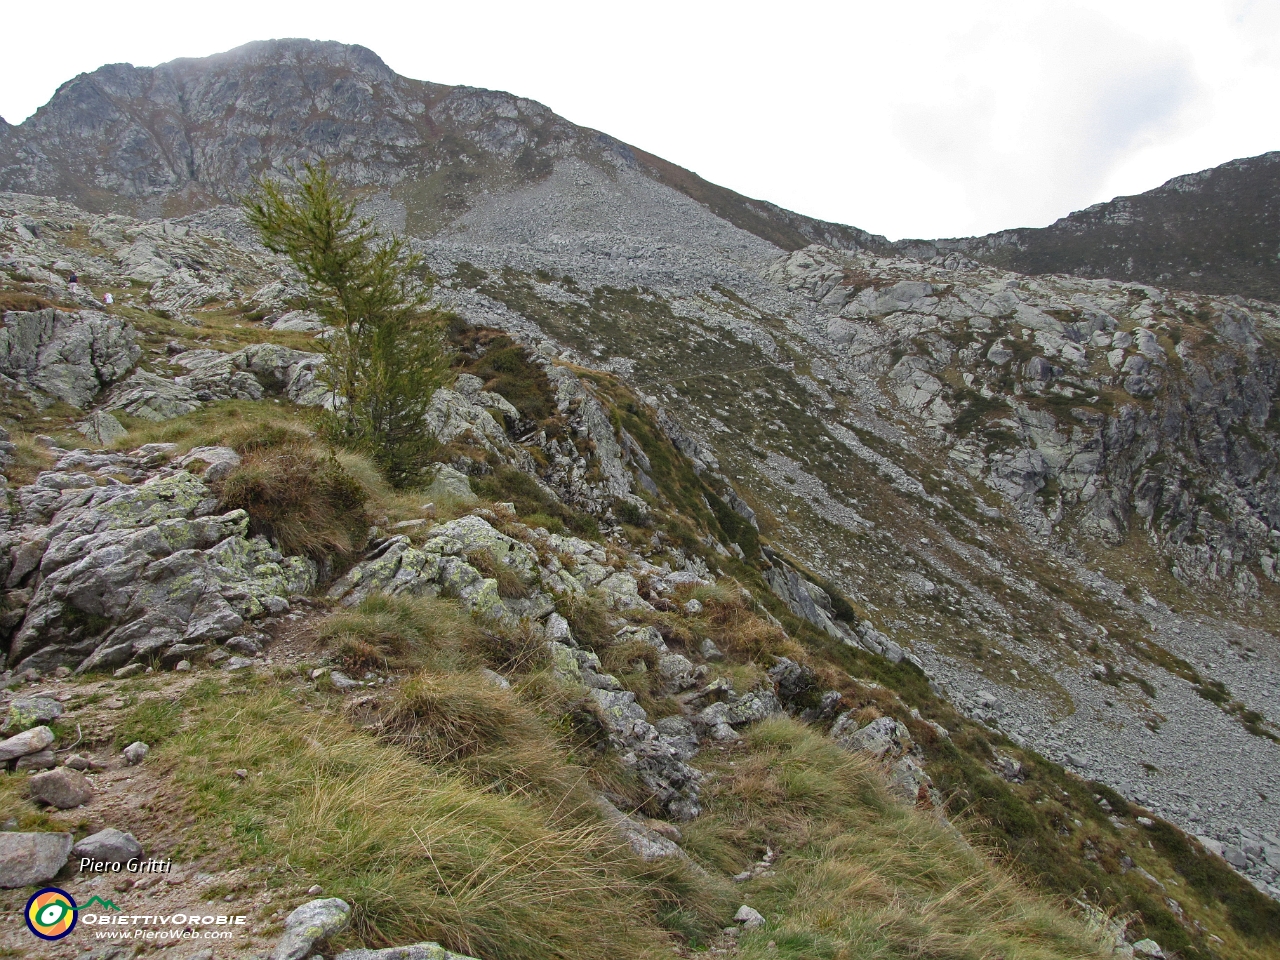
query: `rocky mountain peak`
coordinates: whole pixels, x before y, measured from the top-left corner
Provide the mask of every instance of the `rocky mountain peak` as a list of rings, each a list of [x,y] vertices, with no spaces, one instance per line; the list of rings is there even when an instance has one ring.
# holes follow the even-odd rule
[[[507,93],[465,86],[446,86],[400,77],[369,49],[340,43],[289,39],[252,43],[213,57],[177,60],[152,68],[112,64],[69,81],[36,114],[20,125],[0,127],[0,189],[59,197],[92,211],[175,216],[236,200],[264,171],[282,171],[299,162],[325,159],[339,178],[364,195],[379,195],[397,209],[396,227],[421,236],[433,235],[490,195],[545,181],[562,161],[582,160],[604,172],[629,170],[687,196],[735,226],[788,251],[816,242],[839,248],[886,248],[888,241],[853,228],[817,221],[744,197],[605,134],[573,125],[539,103]]]

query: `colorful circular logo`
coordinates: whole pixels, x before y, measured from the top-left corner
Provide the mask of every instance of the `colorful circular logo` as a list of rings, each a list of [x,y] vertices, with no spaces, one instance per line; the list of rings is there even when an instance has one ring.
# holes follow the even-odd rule
[[[77,906],[72,896],[59,888],[45,888],[36,892],[28,901],[25,914],[26,923],[30,931],[36,936],[42,939],[52,941],[60,940],[71,933],[77,923]]]

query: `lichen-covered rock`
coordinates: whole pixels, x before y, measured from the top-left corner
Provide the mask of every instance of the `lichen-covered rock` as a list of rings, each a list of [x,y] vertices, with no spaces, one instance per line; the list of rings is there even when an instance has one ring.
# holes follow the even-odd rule
[[[466,439],[487,450],[503,455],[532,473],[533,462],[528,453],[511,444],[504,427],[480,401],[478,395],[470,396],[449,388],[440,388],[434,394],[425,418],[427,429],[443,443]]]
[[[855,714],[851,711],[839,716],[831,731],[831,738],[847,750],[867,752],[879,760],[903,755],[912,747],[913,742],[907,729],[902,723],[890,717],[879,717],[859,729]]]
[[[933,804],[933,782],[921,764],[913,756],[905,755],[894,762],[889,771],[890,790],[901,799],[909,803],[928,806]]]
[[[194,448],[174,462],[177,467],[192,468],[191,473],[202,469],[201,478],[206,483],[215,483],[228,477],[241,464],[241,457],[234,449],[223,446],[204,446]]]
[[[127,374],[141,354],[132,328],[122,320],[96,311],[84,311],[74,314],[51,308],[32,312],[7,312],[0,330],[0,372],[31,388],[80,408],[87,406],[102,390]]]
[[[514,622],[517,617],[500,596],[496,580],[487,578],[465,559],[465,555],[478,550],[486,551],[494,561],[508,565],[522,581],[535,582],[540,573],[536,556],[522,543],[497,531],[481,517],[466,516],[432,528],[421,546],[416,548],[408,536],[393,537],[378,547],[373,554],[359,563],[330,588],[329,596],[347,606],[356,605],[373,592],[433,596],[444,590],[480,616],[500,621]]]
[[[769,717],[783,712],[782,706],[771,687],[750,691],[735,701],[730,702],[726,721],[735,727],[752,723],[756,723]]]
[[[669,692],[679,692],[695,685],[706,672],[705,668],[698,668],[687,657],[677,653],[666,653],[659,657],[657,671],[663,680],[665,690]]]
[[[50,697],[19,697],[10,702],[8,714],[4,723],[0,728],[0,733],[13,734],[53,722],[63,715],[65,709],[61,703]]]
[[[552,671],[563,680],[575,683],[584,683],[583,669],[576,655],[578,652],[557,641],[547,641],[544,646],[549,655]]]
[[[441,465],[437,470],[431,483],[424,492],[425,496],[434,502],[449,501],[460,504],[470,504],[479,501],[470,486],[468,476],[446,465]]]
[[[230,399],[258,400],[267,394],[281,395],[300,405],[333,407],[331,395],[317,379],[316,373],[324,364],[324,356],[269,343],[257,343],[228,354],[202,350],[177,355],[174,361],[192,371],[187,375],[177,378],[177,382],[190,390],[203,402]]]
[[[203,404],[193,390],[170,379],[139,369],[114,388],[107,399],[106,410],[118,410],[128,415],[151,421],[161,422],[193,412]]]
[[[601,403],[571,370],[560,366],[552,366],[547,369],[547,375],[556,391],[556,404],[561,413],[573,413],[578,431],[594,444],[601,480],[602,495],[625,499],[633,494],[633,477],[626,464],[624,453],[609,416]]]
[[[538,574],[537,558],[523,543],[497,531],[483,518],[476,516],[465,516],[433,528],[428,534],[427,545],[438,539],[447,538],[460,544],[460,552],[464,555],[474,550],[485,550],[497,561],[511,567],[522,579],[533,580]]]
[[[325,329],[326,325],[315,312],[300,310],[291,310],[280,316],[270,323],[271,329],[280,331],[314,333]]]
[[[215,502],[205,484],[187,472],[178,472],[134,486],[120,484],[63,489],[54,504],[39,568],[41,578],[10,648],[10,662],[45,671],[63,665],[81,670],[114,669],[133,659],[156,654],[177,642],[214,642],[231,636],[242,624],[289,595],[307,592],[315,583],[316,567],[308,558],[282,556],[263,538],[248,538],[248,516],[241,510],[218,516],[206,514]]]
[[[90,442],[102,445],[107,445],[126,435],[127,431],[113,415],[104,411],[94,411],[86,420],[76,424],[76,429],[86,437]]]
[[[271,960],[301,960],[310,955],[314,945],[331,937],[345,929],[350,920],[351,906],[337,897],[310,901],[293,910],[285,919],[285,931],[271,954]]]
[[[404,535],[391,538],[382,544],[368,557],[355,565],[328,590],[328,597],[339,601],[345,606],[355,606],[373,593],[416,595],[435,595],[438,591],[440,551],[431,552],[414,547],[409,537]]]
[[[259,343],[228,354],[206,349],[187,351],[172,358],[175,364],[187,368],[190,372],[172,379],[139,369],[117,386],[108,397],[106,408],[153,421],[165,421],[192,412],[208,402],[223,400],[260,400],[269,394],[282,396],[300,405],[333,407],[332,396],[317,375],[324,362],[323,356],[268,343]]]
[[[673,819],[686,820],[696,817],[701,811],[698,797],[701,774],[683,761],[680,750],[671,744],[649,721],[646,712],[636,701],[634,692],[592,689],[590,693],[598,714],[614,748],[620,753],[623,763],[631,767],[662,807]]]

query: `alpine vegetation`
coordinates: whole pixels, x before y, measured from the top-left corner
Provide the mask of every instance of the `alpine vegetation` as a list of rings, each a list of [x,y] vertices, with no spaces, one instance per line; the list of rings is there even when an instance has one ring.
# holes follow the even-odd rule
[[[382,238],[369,219],[356,217],[354,202],[344,199],[326,166],[307,164],[291,195],[277,181],[262,178],[255,197],[246,201],[247,218],[268,250],[286,256],[301,274],[307,288],[298,305],[314,311],[329,328],[319,344],[327,362],[319,368],[319,377],[331,390],[333,401],[322,427],[333,441],[368,451],[393,484],[401,487],[421,475],[435,438],[421,428],[434,391],[443,381],[449,362],[440,336],[441,314],[424,309],[430,300],[431,279],[420,256],[409,252],[402,238]]]
[[[0,322],[0,909],[33,922],[0,925],[0,955],[119,960],[149,955],[345,960],[643,960],[656,957],[1280,960],[1280,715],[1276,708],[1280,583],[1280,307],[1257,296],[1271,268],[1208,275],[1169,231],[1116,222],[1110,213],[1213,208],[1214,231],[1231,231],[1233,183],[1266,184],[1260,162],[1027,237],[903,244],[746,198],[517,95],[407,80],[361,47],[286,39],[145,69],[116,65],[73,79],[24,124],[0,128]],[[1112,240],[1144,249],[1165,237],[1140,269],[1205,280],[1170,289],[1115,276]],[[1247,248],[1267,226],[1246,215]],[[1048,263],[1080,274],[1020,274]]]

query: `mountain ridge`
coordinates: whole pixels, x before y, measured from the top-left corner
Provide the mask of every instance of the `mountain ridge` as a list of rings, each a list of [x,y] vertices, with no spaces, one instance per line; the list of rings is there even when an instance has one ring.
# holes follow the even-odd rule
[[[955,252],[1007,269],[1030,274],[1062,273],[1081,277],[1140,282],[1217,295],[1236,294],[1274,302],[1280,301],[1280,151],[1273,151],[1172,178],[1151,190],[1098,203],[1070,214],[1043,228],[1014,228],[980,236],[929,241],[903,240],[894,245],[902,253],[926,259]]]
[[[420,237],[437,234],[487,193],[539,181],[564,157],[574,154],[599,165],[631,166],[702,204],[715,215],[789,253],[810,244],[928,260],[955,254],[1031,275],[1056,273],[1163,285],[1195,292],[1280,301],[1280,151],[1241,159],[1171,179],[1148,192],[1120,197],[1068,214],[1045,228],[1010,228],[982,236],[894,241],[858,228],[797,214],[767,201],[748,198],[606,133],[574,125],[537,102],[501,91],[400,77],[368,48],[331,41],[284,39],[253,42],[211,57],[177,59],[151,68],[112,63],[66,81],[34,115],[16,126],[0,120],[0,189],[57,196],[91,211],[176,216],[237,199],[262,172],[325,156],[342,179],[362,190],[383,189],[406,207],[405,230]]]
[[[703,203],[725,219],[788,251],[813,243],[888,249],[887,240],[850,227],[816,220],[738,194],[599,131],[573,125],[537,102],[503,92],[414,80],[397,75],[368,48],[329,41],[273,40],[254,42],[208,58],[182,58],[148,69],[112,63],[63,83],[50,101],[20,125],[0,127],[0,189],[58,196],[92,211],[176,215],[235,200],[263,171],[325,156],[347,182],[395,188],[410,211],[409,232],[430,235],[468,206],[474,192],[543,178],[553,161],[574,152],[597,163],[629,165]],[[77,148],[95,137],[108,145],[96,152]],[[232,129],[218,140],[209,125]],[[267,97],[281,115],[266,115]]]

